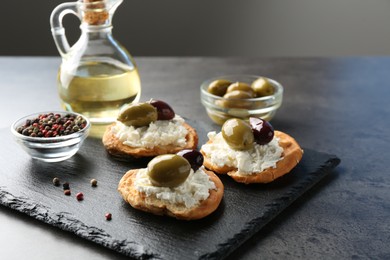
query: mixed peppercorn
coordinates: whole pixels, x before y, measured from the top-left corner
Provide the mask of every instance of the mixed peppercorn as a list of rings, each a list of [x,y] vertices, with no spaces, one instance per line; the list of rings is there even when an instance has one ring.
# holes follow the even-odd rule
[[[64,195],[69,196],[71,196],[71,191],[69,182],[64,182],[62,185],[64,191]],[[60,186],[61,182],[61,181],[58,177],[54,177],[56,178],[53,178],[52,182],[54,186]],[[84,199],[84,195],[82,192],[78,192],[75,197],[79,201],[83,201]],[[91,179],[90,183],[92,187],[97,187],[97,183],[98,183],[96,179]],[[105,217],[107,221],[111,221],[112,219],[112,215],[111,213],[107,213],[106,212]]]
[[[17,132],[23,135],[33,137],[43,137],[45,138],[50,137],[54,137],[63,136],[75,133],[85,128],[87,124],[86,120],[82,117],[77,115],[69,114],[62,116],[59,114],[50,113],[46,114],[40,114],[37,118],[31,119],[27,119],[24,125],[17,128]]]
[[[106,220],[108,221],[112,220],[112,214],[110,213],[106,213],[105,216]]]

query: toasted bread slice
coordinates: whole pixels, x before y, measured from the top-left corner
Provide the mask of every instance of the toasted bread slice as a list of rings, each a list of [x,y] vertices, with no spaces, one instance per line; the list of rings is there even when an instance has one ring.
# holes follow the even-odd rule
[[[280,177],[288,173],[298,164],[301,159],[303,155],[303,151],[299,145],[294,138],[285,133],[278,131],[274,131],[275,136],[279,138],[279,144],[283,149],[282,159],[277,162],[275,168],[268,168],[261,172],[255,172],[251,174],[240,174],[237,169],[238,168],[227,166],[219,167],[211,163],[210,159],[207,156],[201,149],[201,152],[204,157],[204,166],[208,169],[220,174],[226,174],[233,178],[237,182],[248,184],[253,183],[267,183],[271,182]],[[208,141],[209,144],[212,141]]]
[[[176,153],[184,149],[196,149],[198,144],[198,136],[196,130],[186,123],[183,124],[188,131],[186,138],[187,144],[183,147],[178,147],[173,145],[159,146],[149,148],[145,147],[132,147],[124,144],[112,133],[111,129],[115,124],[114,122],[112,125],[108,126],[103,136],[102,141],[107,151],[112,155],[124,159],[128,157],[132,158],[151,157],[163,154],[171,154]]]
[[[119,182],[118,189],[125,201],[129,203],[132,207],[140,210],[158,215],[164,215],[184,220],[194,220],[206,217],[217,209],[222,199],[224,192],[224,187],[221,181],[213,172],[205,170],[210,178],[210,180],[214,182],[216,189],[209,190],[209,197],[193,207],[187,208],[183,205],[171,204],[156,198],[156,196],[147,196],[143,193],[136,190],[134,183],[139,169],[132,169],[125,174]]]

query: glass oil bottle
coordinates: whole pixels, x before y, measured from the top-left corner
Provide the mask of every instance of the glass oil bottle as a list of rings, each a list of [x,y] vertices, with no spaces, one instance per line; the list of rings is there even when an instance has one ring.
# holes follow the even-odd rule
[[[122,106],[129,103],[138,102],[141,94],[141,84],[137,67],[131,55],[113,38],[111,21],[116,10],[123,0],[78,0],[77,2],[65,3],[61,4],[54,9],[51,16],[51,26],[54,40],[62,58],[62,62],[58,74],[58,92],[63,108],[68,111],[78,112],[89,118],[92,124],[91,132],[93,136],[101,137],[106,127],[115,121]],[[62,18],[69,13],[76,15],[81,21],[81,37],[71,48],[66,38],[65,30],[62,24]]]

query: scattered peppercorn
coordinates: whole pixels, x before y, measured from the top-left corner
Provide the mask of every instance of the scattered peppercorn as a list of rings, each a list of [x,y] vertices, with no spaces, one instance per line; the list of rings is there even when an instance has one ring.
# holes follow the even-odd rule
[[[64,194],[67,196],[70,196],[71,195],[71,191],[68,189],[66,190],[64,190]]]
[[[106,220],[109,221],[112,219],[112,214],[110,213],[106,213],[105,216]]]
[[[76,194],[76,198],[79,202],[80,201],[84,199],[84,196],[82,192],[80,192]]]
[[[53,183],[55,186],[59,186],[60,184],[60,179],[56,177],[53,179]]]
[[[70,184],[67,182],[66,181],[63,185],[63,189],[65,190],[69,190],[70,188]]]
[[[64,117],[59,114],[49,113],[47,114],[40,114],[37,118],[31,119],[27,119],[24,125],[21,126],[16,129],[17,132],[23,135],[33,137],[45,137],[43,138],[51,137],[55,137],[69,135],[84,129],[87,124],[86,120],[83,117],[70,114],[66,114]]]
[[[97,185],[97,180],[96,179],[92,179],[90,182],[92,187],[96,187]]]

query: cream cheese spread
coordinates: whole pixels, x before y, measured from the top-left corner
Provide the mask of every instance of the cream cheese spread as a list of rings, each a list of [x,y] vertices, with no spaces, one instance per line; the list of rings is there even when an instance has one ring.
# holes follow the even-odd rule
[[[215,183],[212,181],[204,170],[204,167],[201,167],[195,172],[192,170],[185,182],[178,186],[173,188],[165,187],[157,187],[152,185],[148,176],[147,169],[145,168],[139,170],[136,176],[135,185],[135,189],[140,192],[144,193],[148,196],[154,195],[158,199],[170,204],[184,204],[186,208],[190,208],[196,206],[202,201],[209,197],[209,190],[216,189]]]
[[[150,123],[149,126],[140,127],[136,128],[132,126],[127,126],[117,120],[116,124],[111,129],[114,135],[125,145],[133,147],[143,147],[150,148],[160,146],[172,145],[178,147],[183,147],[187,144],[186,137],[188,130],[182,124],[186,121],[181,117],[177,115],[171,120],[160,120]]]
[[[202,146],[202,150],[209,159],[211,163],[219,167],[227,166],[237,168],[239,173],[243,175],[250,175],[256,172],[261,172],[266,169],[271,167],[275,168],[278,161],[282,159],[283,148],[279,146],[279,138],[274,137],[272,141],[265,145],[261,145],[255,144],[252,149],[241,151],[231,149],[224,139],[221,133],[209,132],[208,137],[211,142]]]

